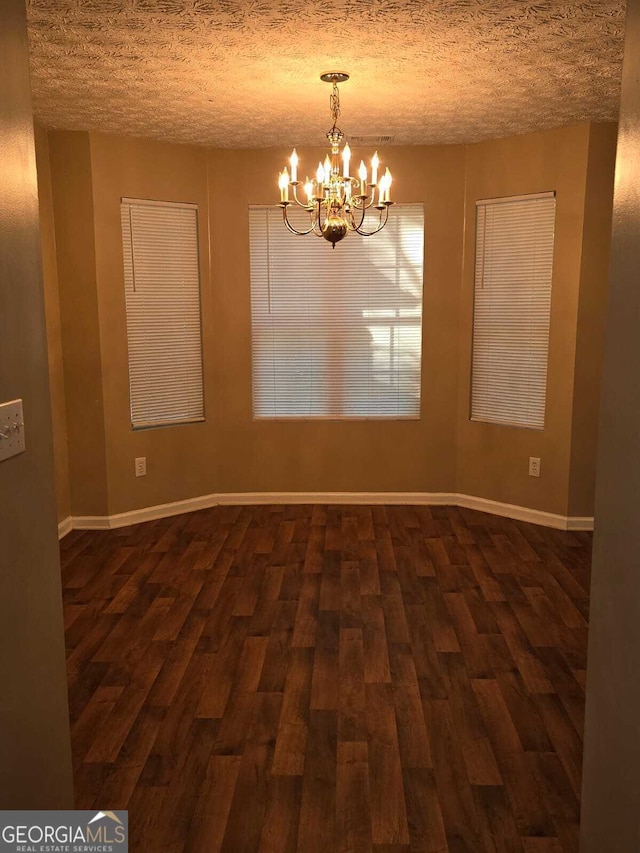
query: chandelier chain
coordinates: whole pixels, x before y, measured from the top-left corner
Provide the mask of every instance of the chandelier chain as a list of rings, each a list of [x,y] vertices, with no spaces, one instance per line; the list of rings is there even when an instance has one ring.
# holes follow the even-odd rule
[[[330,96],[330,110],[333,121],[333,126],[335,129],[340,113],[340,101],[338,85],[334,81],[332,92]]]

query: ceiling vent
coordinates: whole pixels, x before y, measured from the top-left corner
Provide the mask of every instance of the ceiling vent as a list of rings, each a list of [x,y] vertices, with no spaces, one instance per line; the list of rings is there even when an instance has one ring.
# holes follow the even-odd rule
[[[385,144],[389,144],[393,143],[395,137],[391,135],[367,136],[362,136],[352,135],[349,140],[353,144],[370,145]]]

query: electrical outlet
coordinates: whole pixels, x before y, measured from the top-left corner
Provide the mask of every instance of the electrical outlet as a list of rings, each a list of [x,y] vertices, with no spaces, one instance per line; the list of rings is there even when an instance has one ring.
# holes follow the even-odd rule
[[[537,457],[529,457],[529,476],[535,477],[539,478],[541,471],[541,459]]]
[[[135,476],[138,477],[145,476],[147,472],[146,469],[146,457],[139,457],[135,459]]]

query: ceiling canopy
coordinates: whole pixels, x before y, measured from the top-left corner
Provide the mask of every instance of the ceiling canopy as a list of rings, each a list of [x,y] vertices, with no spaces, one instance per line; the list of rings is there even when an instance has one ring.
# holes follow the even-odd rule
[[[396,144],[462,143],[594,120],[617,118],[624,29],[624,0],[573,2],[510,0],[346,0],[334,5],[289,0],[27,0],[35,118],[47,127],[94,130],[221,147],[322,145],[329,125],[328,87],[319,80],[319,73],[339,67],[352,76],[342,87],[342,127],[350,136],[391,136]]]

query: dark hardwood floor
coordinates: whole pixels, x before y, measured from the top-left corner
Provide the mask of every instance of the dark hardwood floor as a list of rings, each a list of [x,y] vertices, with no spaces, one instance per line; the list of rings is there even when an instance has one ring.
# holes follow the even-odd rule
[[[260,506],[221,507],[113,531],[74,532],[61,541],[77,808],[129,808],[132,851],[259,853],[405,853],[417,851],[552,853],[577,850],[591,535],[566,533],[451,507]]]

